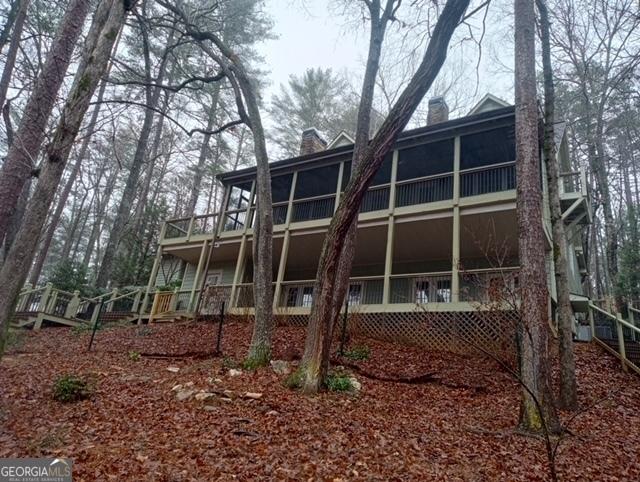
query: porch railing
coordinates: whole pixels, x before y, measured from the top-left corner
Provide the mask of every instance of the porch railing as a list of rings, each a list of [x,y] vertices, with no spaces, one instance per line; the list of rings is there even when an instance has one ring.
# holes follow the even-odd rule
[[[293,208],[291,222],[298,222],[314,220],[332,217],[335,204],[335,194],[331,194],[317,197],[295,200],[293,203]]]
[[[586,172],[582,169],[575,171],[560,172],[559,176],[560,194],[581,193],[586,196]]]
[[[515,304],[518,300],[518,267],[505,267],[500,269],[485,269],[467,270],[460,272],[460,301],[470,302],[491,303],[500,303]]]
[[[419,304],[434,303],[450,303],[452,299],[451,293],[452,283],[452,276],[451,272],[440,272],[436,273],[426,273],[403,275],[392,275],[390,286],[390,302],[394,304],[403,303]]]
[[[453,173],[443,174],[444,175],[431,176],[403,181],[396,182],[396,196],[395,203],[396,207],[400,207],[446,200],[453,198]]]
[[[516,174],[514,162],[486,166],[460,171],[460,197],[466,197],[515,189],[516,185]]]
[[[164,239],[178,240],[179,239],[187,239],[193,236],[212,235],[215,233],[217,226],[217,220],[218,216],[215,212],[210,214],[197,215],[189,217],[166,220],[163,240]]]
[[[383,185],[381,186],[375,186],[370,188],[365,194],[360,207],[360,212],[362,213],[389,209],[390,189],[389,185]]]

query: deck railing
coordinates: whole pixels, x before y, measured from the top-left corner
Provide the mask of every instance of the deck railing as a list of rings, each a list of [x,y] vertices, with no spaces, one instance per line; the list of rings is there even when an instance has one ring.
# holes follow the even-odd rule
[[[179,240],[180,239],[188,239],[194,236],[212,235],[216,232],[218,215],[214,213],[199,215],[184,218],[170,219],[166,221],[164,235],[163,239]]]
[[[296,200],[293,203],[292,222],[297,222],[314,220],[333,217],[336,194],[331,194],[316,197]]]
[[[135,313],[139,309],[143,288],[115,289],[102,295],[91,298],[81,296],[79,291],[71,292],[55,288],[50,284],[37,288],[28,288],[21,291],[16,304],[16,314],[40,314],[53,316],[69,320],[97,322],[100,312],[120,312]]]
[[[389,208],[390,190],[389,185],[373,186],[365,193],[360,208],[361,213],[376,211],[381,210],[385,210]]]
[[[615,315],[599,307],[592,303],[589,303],[589,318],[593,337],[606,349],[619,358],[621,362],[623,370],[626,371],[630,368],[640,375],[640,329],[633,321],[636,316],[640,315],[640,311],[630,306],[628,308],[629,321],[623,319],[622,314],[618,313]]]
[[[451,272],[439,272],[437,273],[422,273],[403,275],[392,275],[390,286],[390,302],[394,304],[403,303],[419,304],[436,303],[450,303],[452,298],[451,288],[452,284]]]
[[[441,174],[443,175],[430,176],[402,181],[396,182],[396,196],[395,203],[396,207],[400,207],[446,200],[453,198],[453,173]]]
[[[516,185],[516,174],[514,162],[486,166],[460,171],[460,197],[466,197],[515,189]]]

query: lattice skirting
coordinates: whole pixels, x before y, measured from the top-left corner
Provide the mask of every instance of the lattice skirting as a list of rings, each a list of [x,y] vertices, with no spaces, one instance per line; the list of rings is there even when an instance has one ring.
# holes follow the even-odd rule
[[[512,311],[427,312],[416,311],[414,312],[368,313],[353,313],[348,316],[347,325],[348,332],[352,335],[358,335],[391,342],[422,347],[432,350],[443,350],[461,354],[477,354],[483,350],[498,356],[513,356],[515,352],[515,329],[518,315]],[[277,325],[294,326],[306,326],[309,315],[275,315]],[[251,322],[253,315],[234,315],[235,320]],[[343,320],[341,316],[335,333],[339,333]]]

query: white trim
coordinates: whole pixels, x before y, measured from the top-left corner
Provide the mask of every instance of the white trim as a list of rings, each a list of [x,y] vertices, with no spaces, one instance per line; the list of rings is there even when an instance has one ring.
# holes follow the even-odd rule
[[[509,103],[493,95],[494,94],[487,93],[468,113],[467,115],[473,115],[479,113],[481,109],[484,104],[490,101],[499,104],[500,107],[508,107],[512,105]]]

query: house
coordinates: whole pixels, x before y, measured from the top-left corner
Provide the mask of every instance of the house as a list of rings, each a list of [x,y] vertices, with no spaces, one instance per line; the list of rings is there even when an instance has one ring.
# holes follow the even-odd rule
[[[376,336],[406,339],[410,342],[442,346],[452,337],[442,336],[442,326],[456,326],[479,333],[494,341],[502,336],[503,330],[479,315],[486,303],[497,302],[496,288],[507,293],[518,285],[518,256],[514,122],[514,107],[489,94],[466,116],[450,120],[444,98],[430,99],[427,126],[403,132],[383,163],[363,201],[358,220],[357,242],[346,309],[357,316],[363,331]],[[219,175],[226,192],[221,212],[180,219],[169,219],[164,225],[144,304],[155,315],[209,311],[212,297],[225,301],[229,314],[252,314],[252,234],[255,167]],[[271,163],[274,231],[273,246],[274,313],[295,322],[304,322],[313,301],[313,282],[325,232],[350,176],[353,145],[345,132],[328,146],[313,128],[303,132],[300,156]],[[583,289],[586,267],[580,240],[581,228],[591,220],[584,172],[570,168],[565,126],[557,125],[557,142],[561,171],[562,214],[566,224],[572,303],[576,313],[587,311],[588,300]],[[543,164],[544,220],[550,293],[550,314],[555,301],[550,220]],[[178,278],[182,284],[171,292],[157,292],[156,288]]]

